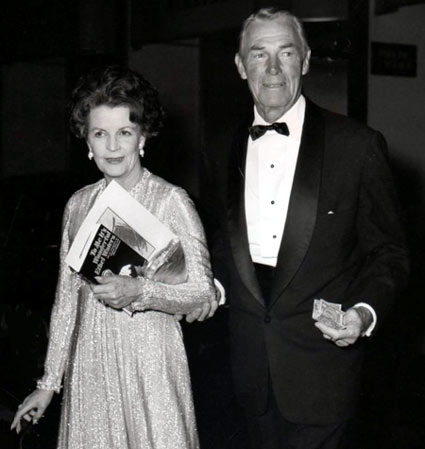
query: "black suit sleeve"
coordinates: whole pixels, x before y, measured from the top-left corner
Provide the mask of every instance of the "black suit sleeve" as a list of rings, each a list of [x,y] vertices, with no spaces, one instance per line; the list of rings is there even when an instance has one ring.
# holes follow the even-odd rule
[[[226,195],[225,191],[227,170],[227,165],[222,161],[226,158],[212,158],[203,153],[201,157],[200,169],[201,177],[200,200],[198,206],[198,210],[205,229],[214,277],[219,280],[227,292],[228,288],[228,268],[226,262],[229,256],[225,246],[226,212],[224,201]]]
[[[377,313],[379,324],[390,309],[396,297],[407,282],[409,271],[409,259],[404,234],[401,223],[398,200],[388,160],[386,142],[380,133],[374,132],[371,136],[365,156],[360,187],[357,222],[359,244],[364,258],[362,267],[358,275],[349,288],[349,296],[352,303],[365,302],[371,305]]]

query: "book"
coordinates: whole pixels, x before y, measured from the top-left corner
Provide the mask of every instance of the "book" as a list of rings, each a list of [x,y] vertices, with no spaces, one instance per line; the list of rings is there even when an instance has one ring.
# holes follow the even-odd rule
[[[97,283],[96,277],[112,274],[125,275],[135,277],[143,274],[143,268],[146,263],[146,259],[128,245],[118,236],[103,225],[99,223],[86,247],[84,259],[79,271],[82,276],[90,282]]]
[[[81,225],[72,243],[65,260],[67,264],[89,282],[96,282],[95,277],[113,274],[135,276],[142,276],[160,282],[175,284],[184,282],[187,276],[183,249],[177,237],[174,233],[115,181],[111,181],[106,188],[99,196]]]
[[[65,260],[75,271],[79,272],[83,261],[88,240],[97,229],[97,224],[102,224],[109,230],[114,233],[148,261],[154,260],[156,256],[178,239],[174,233],[115,181],[111,181],[97,199],[81,225],[73,241]]]

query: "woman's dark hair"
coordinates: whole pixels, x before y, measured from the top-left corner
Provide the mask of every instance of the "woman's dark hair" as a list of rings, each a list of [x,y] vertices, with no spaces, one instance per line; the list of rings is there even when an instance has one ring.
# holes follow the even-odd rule
[[[128,106],[130,111],[130,121],[139,125],[142,133],[146,138],[156,135],[163,124],[164,112],[159,102],[158,93],[143,76],[129,69],[119,66],[107,66],[109,67],[92,69],[88,74],[80,78],[77,85],[72,94],[70,108],[70,124],[71,130],[78,138],[87,138],[87,120],[90,110],[98,106],[105,105],[113,107],[118,106]]]

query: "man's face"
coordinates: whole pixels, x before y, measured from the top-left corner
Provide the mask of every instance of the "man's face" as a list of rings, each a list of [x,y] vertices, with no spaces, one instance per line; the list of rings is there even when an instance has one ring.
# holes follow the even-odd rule
[[[257,20],[251,23],[246,31],[244,40],[242,44],[241,54],[236,54],[235,62],[242,79],[247,79],[250,90],[259,113],[267,122],[272,122],[289,110],[301,94],[302,76],[308,72],[310,53],[309,49],[304,52],[302,42],[291,20],[282,17],[274,20]]]

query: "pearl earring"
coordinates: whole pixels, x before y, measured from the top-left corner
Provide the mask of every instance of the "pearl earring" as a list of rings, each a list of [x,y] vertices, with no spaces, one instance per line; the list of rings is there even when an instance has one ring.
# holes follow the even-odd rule
[[[139,145],[139,153],[142,158],[143,158],[145,153],[142,145]]]
[[[90,150],[88,154],[88,159],[91,160],[93,159],[93,152]]]

